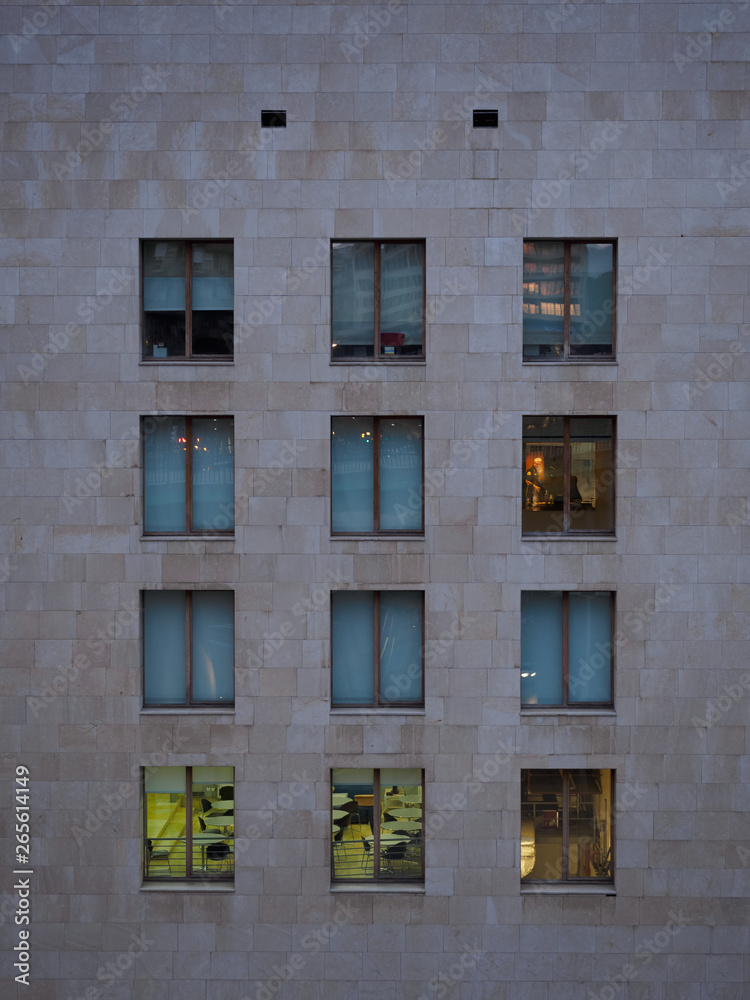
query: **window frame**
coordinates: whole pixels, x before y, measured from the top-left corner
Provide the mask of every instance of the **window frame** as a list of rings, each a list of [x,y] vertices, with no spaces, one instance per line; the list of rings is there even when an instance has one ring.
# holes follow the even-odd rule
[[[344,712],[349,709],[368,708],[383,710],[423,709],[425,694],[425,636],[424,591],[395,589],[391,590],[347,590],[331,591],[331,694],[331,708]],[[336,702],[334,695],[333,664],[333,606],[336,594],[365,593],[373,595],[373,614],[374,634],[372,671],[373,669],[373,701],[356,704]],[[420,675],[421,681],[421,696],[419,701],[398,701],[385,698],[380,691],[380,666],[381,656],[380,633],[380,600],[383,593],[388,594],[402,593],[419,594],[421,598]]]
[[[201,536],[206,537],[221,536],[233,539],[235,531],[234,509],[236,509],[235,494],[236,485],[235,474],[234,416],[222,414],[162,414],[155,416],[141,416],[141,468],[143,477],[141,512],[143,529],[142,533],[145,538],[168,536],[178,538]],[[167,419],[185,419],[185,428],[186,444],[193,441],[192,425],[194,420],[209,420],[226,421],[231,425],[233,446],[232,459],[233,476],[232,491],[233,522],[231,527],[225,528],[214,527],[206,528],[196,528],[192,527],[193,515],[193,504],[192,447],[186,447],[185,482],[185,528],[181,530],[158,529],[149,531],[146,527],[146,496],[147,490],[146,443],[147,433],[144,426],[148,420],[158,421],[160,417]]]
[[[362,886],[414,885],[423,886],[425,879],[425,846],[426,842],[425,801],[425,768],[406,768],[372,767],[364,769],[373,771],[373,802],[380,804],[381,779],[381,770],[399,771],[419,770],[421,774],[420,788],[421,792],[421,853],[419,874],[413,877],[404,877],[384,876],[380,871],[380,824],[372,823],[373,837],[372,849],[373,859],[373,873],[371,878],[336,878],[334,835],[330,841],[330,860],[331,884],[337,886],[355,885]],[[332,825],[335,821],[333,815],[334,806],[333,801],[334,771],[357,770],[362,768],[335,767],[330,770],[329,806]]]
[[[595,712],[601,710],[607,711],[614,709],[615,657],[615,592],[602,590],[561,590],[527,591],[521,590],[521,615],[523,619],[523,594],[528,593],[560,593],[562,597],[562,633],[561,637],[562,653],[562,671],[561,686],[563,699],[560,704],[536,704],[523,701],[523,692],[521,689],[521,712],[534,713],[541,711],[558,712],[564,713],[573,710],[579,710]],[[570,665],[569,658],[569,637],[570,631],[569,608],[571,593],[582,594],[601,593],[609,594],[610,600],[610,664],[609,673],[610,699],[606,702],[574,702],[569,700]],[[521,680],[524,675],[523,644],[521,644]]]
[[[234,886],[235,879],[234,862],[231,871],[225,874],[220,871],[210,875],[206,869],[193,869],[193,837],[192,822],[187,822],[188,810],[193,817],[192,805],[194,789],[193,776],[194,765],[164,765],[183,772],[185,783],[185,838],[164,838],[177,841],[184,840],[185,846],[185,875],[179,876],[165,875],[155,875],[149,874],[147,841],[155,839],[148,834],[148,809],[147,796],[146,783],[147,766],[141,766],[140,784],[142,821],[141,826],[142,882],[144,886],[153,884],[168,885],[177,884],[185,886],[200,883],[217,883]],[[232,765],[214,765],[218,767],[232,767],[232,785],[236,790],[236,768]],[[233,833],[217,843],[230,839],[236,842],[236,832],[233,827]],[[233,858],[237,857],[234,851]]]
[[[564,248],[563,279],[563,356],[530,356],[525,353],[526,344],[523,329],[524,323],[522,319],[522,363],[559,364],[613,363],[617,359],[617,257],[618,241],[614,238],[546,238],[540,239],[527,237],[523,239],[522,260],[522,311],[527,301],[526,282],[526,243],[562,243]],[[604,244],[612,246],[612,280],[611,299],[612,344],[610,353],[571,354],[570,336],[571,298],[571,251],[573,246],[581,244]]]
[[[335,538],[358,537],[364,538],[385,537],[402,537],[423,538],[425,533],[425,421],[423,415],[401,414],[377,415],[348,413],[331,416],[331,535]],[[373,531],[336,530],[333,525],[334,512],[333,505],[333,477],[334,473],[333,456],[334,421],[345,421],[350,418],[373,420],[374,453],[373,458]],[[421,472],[419,485],[421,528],[417,529],[409,528],[402,529],[388,528],[380,529],[380,422],[389,420],[412,420],[419,423],[421,435]]]
[[[235,590],[220,589],[186,590],[176,589],[145,590],[141,592],[141,654],[142,708],[147,711],[157,711],[163,708],[177,708],[187,710],[197,708],[209,708],[213,710],[234,709],[235,703],[235,670],[236,666],[235,645]],[[146,631],[145,618],[148,595],[166,593],[166,592],[183,594],[185,598],[185,700],[181,702],[146,702],[146,677],[148,668],[146,653]],[[230,595],[232,606],[232,695],[231,700],[213,701],[204,701],[194,700],[192,696],[193,670],[193,598],[195,593],[221,593]]]
[[[426,273],[426,238],[364,238],[348,239],[337,237],[330,240],[330,299],[331,307],[330,330],[330,361],[334,364],[371,364],[379,362],[394,363],[425,362],[427,349],[426,339],[427,331]],[[422,253],[422,344],[421,353],[402,355],[381,353],[380,307],[381,301],[381,245],[397,245],[406,244],[420,246]],[[334,276],[333,256],[336,244],[372,244],[374,253],[373,270],[374,294],[373,317],[373,356],[334,356],[333,332]]]
[[[226,244],[232,246],[232,269],[233,289],[235,267],[233,238],[211,238],[189,239],[166,237],[162,239],[147,238],[140,240],[140,362],[148,364],[170,364],[233,363],[235,355],[234,344],[235,309],[233,305],[232,314],[232,350],[225,354],[196,354],[192,351],[193,319],[192,297],[193,257],[193,247],[208,244]],[[185,354],[157,357],[145,354],[146,342],[146,324],[145,293],[146,268],[145,251],[147,246],[155,243],[179,243],[184,246],[185,256]]]
[[[616,453],[617,449],[616,430],[616,417],[611,414],[597,414],[525,414],[522,418],[522,461],[521,530],[523,538],[566,539],[593,536],[600,538],[614,538],[616,533],[617,516],[616,511]],[[572,527],[570,488],[572,461],[571,438],[571,420],[605,419],[610,421],[611,431],[611,450],[612,458],[610,495],[611,509],[611,527],[603,529],[587,527],[576,529]],[[562,526],[559,531],[545,530],[530,530],[524,527],[524,513],[530,508],[526,508],[526,486],[527,482],[526,455],[526,421],[546,418],[563,420],[563,497]],[[559,521],[559,517],[553,517],[549,520]]]
[[[562,822],[561,856],[560,861],[560,878],[532,878],[521,876],[521,888],[531,887],[537,889],[545,887],[553,888],[563,886],[567,887],[614,886],[616,866],[616,833],[615,829],[616,809],[616,769],[612,768],[522,768],[521,773],[521,816],[523,825],[524,785],[528,783],[528,776],[535,772],[559,773],[562,778],[562,803],[560,807]],[[578,771],[591,771],[608,772],[610,777],[611,791],[608,813],[609,847],[605,854],[604,863],[608,862],[609,874],[602,876],[571,876],[569,870],[570,826],[570,784],[571,774]],[[519,845],[523,839],[523,833],[520,834]]]

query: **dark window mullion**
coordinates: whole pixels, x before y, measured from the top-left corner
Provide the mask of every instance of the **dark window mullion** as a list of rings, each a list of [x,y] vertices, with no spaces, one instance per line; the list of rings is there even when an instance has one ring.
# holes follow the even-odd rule
[[[570,772],[565,769],[562,774],[563,781],[562,804],[562,820],[563,824],[562,831],[562,880],[566,882],[569,878],[569,803],[570,800],[569,789]]]
[[[186,774],[185,788],[186,790],[186,828],[185,833],[186,855],[186,877],[190,878],[193,874],[192,861],[193,863],[192,840],[192,828],[193,814],[192,810],[193,796],[192,767],[189,766],[185,768]]]
[[[193,432],[192,417],[186,416],[185,421],[186,470],[185,468],[186,484],[186,532],[192,532],[193,528],[192,506],[193,500],[192,463],[194,445],[193,438]]]
[[[380,877],[380,814],[381,810],[380,799],[380,768],[375,768],[373,772],[373,814],[372,818],[373,838],[373,877],[374,881],[378,881]]]
[[[186,659],[186,697],[188,706],[193,704],[192,687],[192,627],[193,595],[191,591],[185,591],[185,637]]]
[[[380,532],[380,418],[373,418],[373,440],[374,444],[373,465],[373,528],[374,532]]]
[[[185,306],[185,357],[192,357],[192,252],[193,244],[188,241],[185,246],[185,265],[186,269],[185,282],[186,293]]]
[[[568,591],[562,591],[562,653],[563,657],[562,672],[562,706],[565,707],[569,704],[569,670],[570,668],[569,659],[569,595]]]
[[[570,427],[570,416],[563,417],[564,424],[563,447],[563,506],[564,522],[563,531],[568,534],[571,530],[570,494],[571,458]]]
[[[379,359],[381,355],[380,338],[380,310],[381,298],[380,285],[381,263],[381,243],[375,240],[373,258],[374,266],[374,360]]]
[[[570,358],[570,324],[571,302],[571,245],[569,241],[564,242],[564,290],[563,317],[564,325],[564,349],[563,358]]]
[[[381,649],[380,628],[380,591],[373,591],[373,598],[374,639],[373,660],[374,684],[374,704],[381,708],[382,702],[380,687],[380,653]]]

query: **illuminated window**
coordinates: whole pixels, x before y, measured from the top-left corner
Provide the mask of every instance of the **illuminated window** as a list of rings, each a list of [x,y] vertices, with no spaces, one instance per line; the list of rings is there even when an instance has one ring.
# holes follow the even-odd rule
[[[565,534],[588,533],[612,534],[614,530],[614,417],[527,416],[523,420],[523,494],[522,533],[550,533]]]
[[[145,706],[167,706],[234,705],[234,595],[232,591],[192,591],[167,590],[143,592],[144,702]]]
[[[206,767],[149,766],[144,768],[143,849],[144,879],[148,881],[234,881],[234,768],[226,766]]]
[[[556,241],[524,241],[523,272],[523,352],[524,360],[543,361],[610,359],[614,356],[616,248],[614,241],[590,242],[574,240]]]
[[[349,417],[332,417],[332,532],[369,534],[410,532],[420,534],[423,530],[423,417]]]
[[[423,638],[423,591],[339,591],[331,594],[332,702],[333,706],[365,706],[388,707],[418,706],[423,704],[423,679],[422,660]]]
[[[333,360],[352,360],[365,359],[394,360],[424,357],[425,280],[424,273],[425,242],[383,241],[333,242],[331,265],[332,355]]]
[[[530,591],[521,593],[521,702],[523,706],[560,707],[612,707],[613,635],[613,615],[614,595],[609,592],[570,591]]]
[[[144,466],[144,529],[146,533],[212,534],[231,533],[234,528],[234,461],[233,418],[169,416],[145,417],[142,422]]]
[[[535,770],[521,771],[521,877],[523,883],[610,883],[614,880],[612,824],[614,787],[614,771],[591,769]]]
[[[335,768],[332,772],[332,881],[337,882],[424,882],[423,827],[423,773],[422,769],[358,768]]]
[[[233,356],[234,285],[233,245],[231,241],[212,241],[148,240],[142,242],[143,262],[143,360],[227,360]]]

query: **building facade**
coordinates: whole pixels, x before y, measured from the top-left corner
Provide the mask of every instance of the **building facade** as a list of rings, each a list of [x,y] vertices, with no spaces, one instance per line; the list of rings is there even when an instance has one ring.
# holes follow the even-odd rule
[[[50,3],[3,6],[0,314],[4,323],[2,581],[4,844],[5,995],[65,1000],[747,1000],[750,855],[748,464],[749,203],[748,5],[640,2],[410,4]]]

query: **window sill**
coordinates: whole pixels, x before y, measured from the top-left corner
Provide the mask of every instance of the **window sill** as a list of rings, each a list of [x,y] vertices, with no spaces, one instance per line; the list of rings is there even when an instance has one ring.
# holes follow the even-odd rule
[[[426,365],[426,357],[406,357],[402,358],[391,357],[387,358],[337,359],[329,359],[331,366],[347,366],[352,365],[356,366],[373,365],[411,365],[422,366]]]
[[[424,716],[426,713],[424,707],[417,707],[413,708],[399,707],[387,708],[382,706],[364,707],[355,707],[349,708],[338,706],[331,706],[330,711],[330,715],[339,718],[343,716],[355,716],[360,717],[373,715],[377,715],[383,717],[391,717],[399,715],[410,716]]]
[[[555,884],[547,883],[521,884],[521,895],[537,895],[541,894],[558,895],[590,895],[613,896],[617,894],[613,884],[593,884],[579,885],[571,883]]]
[[[143,706],[140,711],[141,715],[155,716],[156,715],[168,715],[172,716],[179,715],[235,715],[235,705],[217,705],[216,707],[202,706],[151,706]]]
[[[220,893],[234,892],[235,888],[234,883],[223,882],[225,883],[192,882],[187,881],[181,882],[175,880],[175,884],[163,882],[143,882],[140,887],[141,891],[151,892],[156,891],[179,892],[222,892]]]
[[[550,532],[537,532],[535,533],[522,533],[521,542],[532,541],[536,542],[541,540],[554,541],[617,541],[617,537],[615,532],[603,532],[599,533],[589,532],[574,533]]]
[[[424,884],[415,885],[399,884],[375,883],[368,885],[361,883],[354,885],[347,885],[339,883],[332,883],[329,890],[333,893],[357,893],[380,894],[385,893],[408,894],[425,894],[425,888]]]
[[[140,542],[159,541],[187,541],[191,542],[200,541],[235,541],[235,535],[233,531],[231,534],[221,534],[179,533],[166,533],[140,534]]]
[[[522,364],[539,365],[552,365],[556,364],[563,365],[583,364],[604,365],[611,365],[616,366],[618,362],[616,357],[604,357],[596,358],[592,357],[572,358],[557,358],[546,360],[540,358],[522,357]]]
[[[194,357],[184,358],[173,358],[141,358],[139,364],[144,366],[165,365],[200,365],[223,366],[234,366],[234,358],[198,358]]]
[[[330,537],[331,541],[360,541],[369,542],[374,540],[401,541],[405,540],[412,541],[425,541],[425,536],[424,532],[412,533],[407,532],[401,533],[394,533],[382,532],[384,533],[367,534],[332,533]]]
[[[616,717],[616,712],[614,708],[586,708],[582,707],[578,708],[562,707],[526,707],[522,706],[520,714],[521,718],[526,717],[555,717],[559,716],[590,717]]]

